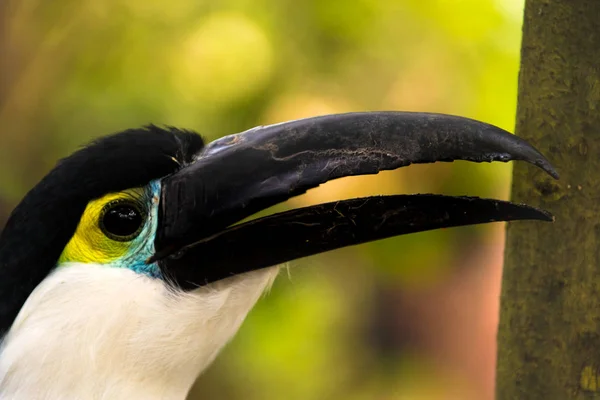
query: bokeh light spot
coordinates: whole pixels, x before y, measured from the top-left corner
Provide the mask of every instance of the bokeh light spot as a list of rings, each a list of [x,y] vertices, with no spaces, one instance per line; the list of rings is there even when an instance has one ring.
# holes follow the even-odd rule
[[[273,53],[271,44],[260,27],[249,18],[240,14],[224,12],[207,17],[174,52],[172,67],[173,78],[180,92],[187,100],[201,102],[200,106],[217,107],[226,105],[242,99],[255,93],[264,87],[271,74],[273,65]]]

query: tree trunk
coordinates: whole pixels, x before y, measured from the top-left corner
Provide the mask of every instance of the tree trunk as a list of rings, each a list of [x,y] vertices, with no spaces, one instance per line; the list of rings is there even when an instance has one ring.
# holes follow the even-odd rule
[[[525,6],[516,134],[530,141],[549,157],[561,174],[560,181],[553,181],[535,169],[520,163],[515,164],[512,192],[513,200],[539,206],[554,213],[556,220],[553,224],[529,223],[510,224],[507,233],[498,343],[497,400],[600,399],[600,223],[600,0],[527,0]]]

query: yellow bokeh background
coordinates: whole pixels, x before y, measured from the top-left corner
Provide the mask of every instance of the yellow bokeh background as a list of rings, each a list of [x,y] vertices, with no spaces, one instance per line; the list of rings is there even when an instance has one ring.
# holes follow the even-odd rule
[[[476,118],[513,131],[515,117],[523,0],[288,0],[158,1],[132,0],[74,1],[13,0],[0,4],[0,200],[5,214],[58,160],[97,136],[151,123],[166,124],[195,130],[209,140],[256,126],[329,113],[372,110],[403,110],[441,112]],[[349,248],[293,262],[249,316],[238,335],[196,385],[190,399],[492,399],[497,315],[504,226],[498,224],[421,233]],[[458,163],[418,165],[372,176],[336,180],[284,204],[284,208],[373,194],[422,193],[466,194],[507,199],[511,165]]]

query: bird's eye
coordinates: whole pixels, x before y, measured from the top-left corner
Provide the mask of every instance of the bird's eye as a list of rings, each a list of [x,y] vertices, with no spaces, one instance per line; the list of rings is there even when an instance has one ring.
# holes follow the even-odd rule
[[[146,218],[146,214],[140,206],[130,201],[117,201],[106,204],[101,212],[99,224],[100,228],[105,235],[109,238],[116,241],[130,241],[139,235],[143,227]]]

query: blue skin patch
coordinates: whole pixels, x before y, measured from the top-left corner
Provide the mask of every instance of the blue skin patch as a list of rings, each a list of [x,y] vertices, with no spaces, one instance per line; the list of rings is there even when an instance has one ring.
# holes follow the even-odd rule
[[[133,240],[126,242],[115,242],[107,236],[101,229],[99,220],[103,206],[116,197],[121,197],[115,194],[108,194],[106,203],[102,205],[102,199],[94,200],[88,204],[89,210],[87,208],[82,218],[75,234],[64,250],[58,263],[57,267],[66,267],[73,263],[81,263],[98,264],[108,267],[130,269],[139,274],[154,278],[162,278],[162,274],[157,263],[149,263],[145,262],[155,253],[154,243],[158,224],[158,212],[161,190],[161,184],[158,179],[149,183],[146,187],[129,191],[128,196],[146,210],[146,219],[140,232]],[[100,201],[99,205],[93,203]]]
[[[148,215],[147,220],[141,233],[132,241],[129,252],[121,258],[115,262],[111,263],[110,266],[121,268],[128,268],[137,273],[154,278],[162,278],[162,274],[157,263],[146,264],[146,262],[155,252],[154,244],[156,232],[158,225],[158,211],[161,189],[161,184],[159,180],[153,180],[145,189],[145,194],[144,199],[148,205]]]

